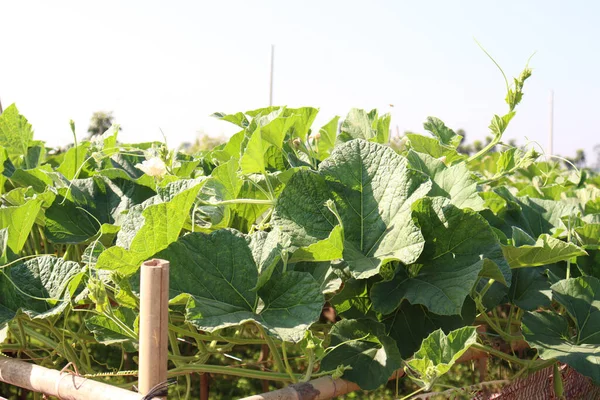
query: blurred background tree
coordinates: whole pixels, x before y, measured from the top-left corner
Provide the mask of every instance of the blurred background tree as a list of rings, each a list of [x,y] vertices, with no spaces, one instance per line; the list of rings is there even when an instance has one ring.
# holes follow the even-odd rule
[[[94,136],[103,134],[107,130],[113,125],[114,121],[114,117],[112,113],[113,112],[97,111],[91,117],[89,126],[87,131],[88,133],[87,139],[90,139]],[[118,129],[121,130],[121,128]]]
[[[211,150],[217,146],[227,142],[227,138],[223,136],[212,136],[207,133],[202,131],[198,131],[197,136],[194,142],[185,142],[180,145],[180,150],[189,154],[194,154],[198,152],[203,151]]]

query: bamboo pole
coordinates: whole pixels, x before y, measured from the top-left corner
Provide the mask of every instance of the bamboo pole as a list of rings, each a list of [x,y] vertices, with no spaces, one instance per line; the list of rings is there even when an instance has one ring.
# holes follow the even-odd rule
[[[0,356],[0,381],[34,391],[65,400],[109,400],[113,399],[126,400],[142,400],[143,396],[137,393],[69,373],[46,368],[20,360]]]
[[[308,382],[296,384],[274,391],[247,397],[239,400],[328,400],[354,391],[361,390],[357,384],[341,379],[334,379],[330,376],[326,376]],[[487,357],[488,353],[472,348],[470,348],[456,362],[461,363]],[[392,380],[400,378],[404,375],[404,371],[401,369],[395,372],[389,379]],[[527,344],[524,342],[517,342],[512,350],[526,348]]]
[[[139,392],[144,395],[149,393],[153,388],[167,381],[168,347],[168,312],[169,290],[169,261],[154,259],[143,263],[141,267],[140,290],[140,316],[139,339]],[[166,400],[166,397],[154,397]]]

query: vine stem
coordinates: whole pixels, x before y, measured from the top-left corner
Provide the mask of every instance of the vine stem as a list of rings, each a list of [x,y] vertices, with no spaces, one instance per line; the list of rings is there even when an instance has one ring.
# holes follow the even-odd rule
[[[285,342],[282,342],[281,345],[283,357],[283,359],[285,366],[286,371],[292,380],[293,383],[296,383],[297,381],[294,376],[292,369],[289,363],[286,350],[286,346]]]
[[[421,387],[415,391],[399,399],[400,400],[406,400],[419,393],[424,390],[425,390],[425,387]]]
[[[281,356],[277,347],[271,337],[267,333],[261,325],[257,324],[256,325],[259,331],[265,340],[273,356],[275,364],[279,372],[288,373],[283,362]]]
[[[523,360],[511,355],[507,354],[503,352],[484,345],[477,343],[475,343],[470,346],[476,349],[487,353],[493,355],[497,357],[516,364],[525,366],[530,365],[530,360]]]
[[[216,335],[211,335],[203,334],[196,332],[171,324],[168,325],[169,329],[184,336],[188,336],[201,341],[212,341],[212,340],[228,342],[228,343],[240,345],[249,344],[265,344],[265,340],[261,339],[249,339],[230,337],[224,337]]]
[[[274,205],[274,200],[256,199],[233,199],[231,200],[226,200],[215,202],[202,202],[206,204],[206,205],[213,206],[232,204],[247,204],[270,205]]]
[[[246,369],[228,366],[211,365],[187,364],[168,371],[168,377],[194,373],[211,373],[258,379],[262,379],[274,381],[291,382],[290,376],[286,373],[280,373]],[[295,379],[299,379],[301,376],[295,375]]]

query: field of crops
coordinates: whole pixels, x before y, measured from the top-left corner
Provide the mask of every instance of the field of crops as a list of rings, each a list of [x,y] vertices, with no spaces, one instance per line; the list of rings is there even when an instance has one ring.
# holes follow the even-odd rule
[[[552,394],[569,398],[568,371],[600,385],[600,178],[527,148],[510,147],[501,140],[523,96],[523,85],[531,73],[527,68],[511,85],[506,96],[507,110],[491,118],[492,141],[478,152],[461,153],[461,137],[436,117],[427,118],[424,135],[411,133],[398,140],[390,140],[390,116],[356,109],[320,127],[312,126],[318,109],[273,107],[232,114],[218,113],[214,116],[240,127],[227,143],[192,155],[174,151],[159,143],[119,143],[117,127],[58,153],[34,139],[32,127],[13,104],[0,117],[0,247],[0,351],[5,355],[59,370],[69,362],[77,374],[129,388],[136,383],[140,263],[152,258],[170,260],[169,375],[178,381],[169,389],[174,398],[238,398],[327,375],[354,382],[364,390],[395,398],[445,391],[449,397],[456,386],[469,386],[460,394],[469,397],[484,386],[472,383],[468,364],[457,363],[469,350],[487,354],[504,372],[489,371],[490,391],[550,367]],[[42,398],[3,384],[0,394],[14,398]],[[590,384],[586,395],[594,397],[600,389]],[[401,368],[405,377],[387,382]],[[468,375],[457,383],[456,374]],[[369,398],[361,392],[353,398]]]

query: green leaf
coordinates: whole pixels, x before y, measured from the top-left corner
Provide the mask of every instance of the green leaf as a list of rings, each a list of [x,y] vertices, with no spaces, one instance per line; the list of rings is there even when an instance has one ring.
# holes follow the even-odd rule
[[[79,146],[70,148],[66,153],[63,160],[61,164],[56,170],[64,175],[69,180],[75,178],[80,168],[86,160],[89,148],[91,147],[91,142],[82,142]],[[79,175],[76,177],[81,178],[81,176]]]
[[[21,155],[26,155],[28,148],[32,143],[33,139],[33,129],[25,117],[20,114],[16,106],[13,103],[0,114],[0,145],[5,148],[10,156]]]
[[[439,329],[431,333],[423,342],[420,349],[415,353],[413,358],[407,362],[410,369],[418,375],[417,382],[427,390],[430,390],[440,376],[448,372],[455,363],[468,349],[472,344],[476,343],[477,338],[476,327],[465,327],[451,332],[446,336],[443,331]]]
[[[585,251],[576,245],[562,241],[546,234],[541,234],[534,245],[525,245],[516,247],[507,245],[502,245],[502,251],[511,268],[539,266],[567,260],[577,256],[588,255]]]
[[[77,278],[83,269],[78,263],[64,260],[53,256],[40,256],[0,270],[0,313],[0,326],[9,321],[20,311],[32,318],[44,318],[61,313],[67,306],[71,297],[70,284],[72,280]]]
[[[73,180],[70,190],[64,189],[58,190],[62,195],[57,197],[54,203],[46,212],[46,233],[51,242],[58,243],[76,244],[87,241],[96,235],[102,224],[121,224],[125,218],[124,212],[141,203],[155,193],[145,186],[138,185],[129,180],[117,179],[113,181],[101,176],[95,176],[91,178]]]
[[[410,144],[410,148],[417,152],[427,154],[434,158],[438,159],[442,157],[445,157],[446,162],[449,166],[466,158],[466,157],[460,154],[453,148],[448,146],[444,146],[436,139],[413,133],[407,133],[406,136],[409,140]]]
[[[284,233],[290,236],[294,246],[305,247],[327,238],[338,223],[336,218],[325,205],[326,200],[333,199],[344,227],[344,258],[354,276],[362,279],[376,274],[382,265],[393,260],[399,260],[407,264],[415,261],[421,253],[424,243],[421,233],[411,219],[410,205],[429,191],[431,185],[422,174],[408,169],[407,160],[387,147],[361,140],[353,140],[335,148],[331,156],[320,164],[318,172],[300,171],[294,174],[278,199],[272,221]]]
[[[99,343],[106,345],[128,342],[132,342],[131,336],[120,326],[112,320],[103,315],[95,315],[85,319],[85,325],[94,336]],[[121,321],[133,330],[135,320],[137,315],[135,311],[124,307],[122,307],[112,310],[113,316]]]
[[[410,150],[407,156],[412,168],[422,172],[430,177],[433,183],[429,196],[439,196],[449,198],[450,202],[460,208],[469,208],[476,211],[484,210],[484,201],[479,195],[476,182],[471,176],[470,170],[466,167],[465,163],[461,163],[448,167],[443,162],[428,155],[420,153]]]
[[[344,236],[342,227],[340,225],[336,225],[326,239],[321,240],[306,247],[301,248],[295,251],[291,257],[290,262],[309,261],[329,261],[343,258],[342,257]]]
[[[338,275],[335,268],[331,264],[330,262],[298,262],[300,263],[288,264],[288,269],[296,271],[307,272],[311,274],[320,285],[321,291],[324,294],[332,294],[338,292],[342,285],[342,280]]]
[[[503,257],[495,234],[485,220],[475,212],[468,210],[461,210],[452,205],[445,198],[423,198],[413,204],[413,214],[421,228],[425,241],[425,248],[414,266],[406,267],[399,265],[392,280],[375,284],[371,294],[375,309],[384,314],[388,314],[398,307],[403,299],[407,299],[411,304],[423,304],[433,313],[444,315],[460,314],[462,306],[471,289],[478,280],[486,259],[495,263],[501,270],[506,282],[510,282],[511,272]]]
[[[338,139],[339,142],[346,142],[355,139],[371,140],[377,136],[377,132],[372,127],[372,122],[367,112],[364,110],[352,108],[342,123]]]
[[[580,226],[574,229],[575,235],[581,246],[587,249],[596,249],[600,248],[600,223],[584,222],[583,226]]]
[[[150,258],[177,240],[184,225],[188,219],[190,210],[204,181],[174,196],[170,201],[149,206],[143,210],[141,215],[145,221],[134,237],[128,249],[117,246],[112,247],[103,252],[98,259],[96,268],[116,271],[126,276],[135,273],[139,268],[142,262]]]
[[[547,277],[544,272],[544,267],[528,267],[513,269],[512,283],[509,290],[508,295],[510,302],[525,310],[532,311],[542,307],[546,307],[550,306],[551,293],[550,284]]]
[[[368,284],[369,280],[363,279],[359,280],[357,279],[351,278],[344,281],[344,284],[341,292],[335,295],[330,302],[335,308],[337,314],[347,319],[356,319],[368,317],[376,320],[376,315],[373,309],[373,304],[369,296],[370,285]]]
[[[332,149],[334,148],[336,140],[339,121],[340,116],[337,116],[332,119],[325,125],[319,129],[320,136],[317,143],[318,153],[319,158],[321,161],[328,157]]]
[[[336,323],[330,331],[332,350],[324,357],[321,363],[321,371],[331,371],[337,369],[341,365],[353,368],[344,371],[343,378],[358,384],[362,390],[373,390],[386,383],[390,377],[402,364],[402,359],[394,340],[385,334],[385,330],[382,324],[369,320],[343,320]]]
[[[250,321],[255,321],[266,327],[271,333],[287,341],[299,341],[310,324],[318,319],[324,302],[319,285],[309,273],[292,271],[266,283],[258,292],[254,290],[258,283],[258,269],[246,236],[231,230],[220,230],[209,234],[193,233],[183,237],[156,256],[169,260],[171,265],[170,287],[172,298],[188,298],[186,319],[199,329],[211,332],[225,327],[238,325]],[[259,298],[262,299],[263,305],[259,305]]]
[[[423,125],[424,129],[430,132],[439,140],[441,144],[449,146],[456,148],[462,140],[462,136],[456,134],[453,130],[449,128],[439,119],[431,116],[426,119],[428,120]]]
[[[20,206],[0,208],[0,229],[8,228],[8,246],[14,253],[18,253],[22,250],[25,243],[40,211],[42,203],[41,199],[33,199]]]
[[[403,358],[407,359],[413,356],[414,352],[420,348],[423,340],[430,334],[437,329],[441,329],[446,333],[472,324],[475,318],[477,311],[474,301],[467,297],[461,311],[461,316],[442,316],[429,312],[421,305],[412,305],[407,301],[403,301],[400,307],[382,321],[386,326],[389,335],[395,340]]]
[[[510,121],[514,116],[516,112],[509,112],[509,113],[501,117],[494,115],[489,128],[495,136],[497,138],[501,137],[503,133],[506,129]]]
[[[530,236],[536,238],[545,233],[553,236],[567,230],[561,218],[568,215],[575,215],[577,212],[577,207],[573,204],[550,200],[526,197],[516,197],[511,194],[507,188],[503,187],[493,190],[508,202],[508,206],[497,214],[497,219],[489,222],[501,230],[508,236],[512,236],[512,228],[516,226],[520,228]]]
[[[234,114],[226,114],[221,112],[217,112],[211,115],[211,116],[225,121],[230,122],[242,128],[248,127],[249,123],[245,115],[241,112]]]
[[[241,158],[240,163],[241,171],[243,174],[262,173],[266,173],[265,160],[265,155],[267,150],[271,145],[267,142],[263,140],[260,128],[255,130],[252,135]]]
[[[340,128],[340,132],[337,138],[337,142],[341,143],[356,139],[362,139],[386,145],[389,141],[389,126],[391,118],[389,114],[379,117],[376,109],[368,113],[364,110],[354,108],[350,110],[346,118],[344,119]]]
[[[539,358],[546,359],[554,358],[569,365],[580,373],[591,378],[596,384],[600,384],[600,280],[594,277],[582,277],[562,280],[551,286],[553,299],[563,306],[568,311],[569,318],[547,311],[541,312],[528,312],[523,316],[522,323],[523,335],[530,346],[538,350]],[[575,328],[570,328],[569,319],[573,321]]]
[[[281,239],[280,234],[277,230],[273,230],[268,233],[264,231],[258,231],[248,236],[250,248],[256,265],[257,265],[259,275],[257,285],[253,290],[257,290],[266,284],[269,280],[275,267],[281,258],[283,247],[280,243]]]

